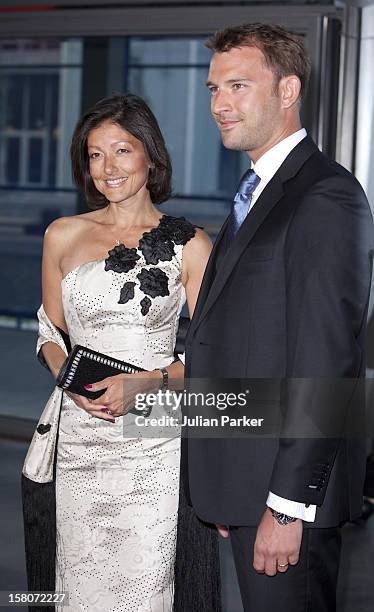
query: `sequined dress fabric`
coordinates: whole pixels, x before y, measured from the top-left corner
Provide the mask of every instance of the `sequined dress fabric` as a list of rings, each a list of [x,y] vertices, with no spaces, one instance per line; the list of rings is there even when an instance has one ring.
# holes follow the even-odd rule
[[[174,566],[179,485],[180,429],[144,434],[144,428],[136,426],[136,417],[130,414],[117,418],[115,424],[91,417],[64,394],[60,421],[56,468],[57,532],[56,590],[69,592],[69,605],[57,609],[67,612],[168,612],[172,610]],[[144,234],[137,248],[129,249],[122,244],[113,248],[106,259],[87,262],[70,271],[62,281],[62,298],[65,317],[72,345],[80,344],[148,370],[167,366],[172,363],[179,316],[185,300],[181,277],[183,247],[194,235],[195,229],[189,222],[164,215],[156,228]]]

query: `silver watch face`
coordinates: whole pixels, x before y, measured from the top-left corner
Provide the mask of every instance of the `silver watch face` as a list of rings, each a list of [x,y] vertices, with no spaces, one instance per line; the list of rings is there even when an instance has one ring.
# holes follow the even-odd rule
[[[285,514],[272,510],[271,511],[273,516],[280,525],[286,525],[292,522],[296,521],[296,519]]]

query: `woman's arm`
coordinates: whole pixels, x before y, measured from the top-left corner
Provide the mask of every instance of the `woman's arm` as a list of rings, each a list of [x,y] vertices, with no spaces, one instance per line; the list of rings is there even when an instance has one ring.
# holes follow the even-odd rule
[[[62,218],[53,222],[48,228],[45,235],[43,247],[42,274],[42,286],[43,304],[45,312],[54,325],[68,332],[64,316],[62,300],[62,291],[61,286],[62,278],[61,261],[67,249],[71,249],[77,229],[76,219],[68,218]],[[52,342],[47,342],[42,347],[43,356],[55,379],[66,358],[65,354],[59,346]],[[86,411],[92,416],[113,422],[113,418],[109,415],[104,413],[90,402],[86,397],[69,392],[65,392],[75,403],[79,407]]]
[[[190,318],[192,318],[196,304],[205,270],[212,248],[212,244],[208,235],[202,230],[197,228],[195,237],[186,244],[183,251],[182,272],[182,282],[186,291],[186,295]]]
[[[67,333],[67,328],[63,312],[61,288],[62,275],[61,270],[60,263],[63,253],[64,235],[67,223],[65,219],[58,219],[49,226],[46,231],[43,244],[42,273],[42,299],[45,312],[52,323]],[[46,363],[55,379],[66,357],[61,348],[56,344],[52,342],[47,342],[42,346],[41,351]]]
[[[205,269],[212,249],[212,244],[208,235],[202,230],[197,228],[195,237],[188,242],[184,247],[183,251],[182,270],[182,283],[186,292],[186,296],[190,319],[192,319]],[[179,382],[184,378],[184,363],[179,359],[166,368],[167,369],[170,382],[170,389],[179,388]],[[162,378],[160,371],[155,370],[157,377],[161,384]],[[173,378],[176,382],[175,386],[173,383]]]

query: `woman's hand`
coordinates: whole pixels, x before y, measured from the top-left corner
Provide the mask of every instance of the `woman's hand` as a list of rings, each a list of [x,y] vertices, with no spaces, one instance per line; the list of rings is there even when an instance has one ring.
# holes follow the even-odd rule
[[[137,394],[144,394],[152,392],[156,392],[160,389],[162,382],[162,374],[158,369],[153,371],[141,372],[134,374],[119,374],[115,376],[108,377],[99,382],[86,385],[85,388],[90,391],[98,391],[106,388],[105,393],[97,399],[90,401],[91,410],[98,411],[102,415],[101,409],[105,409],[108,415],[114,417],[122,416],[134,407]],[[82,407],[88,411],[86,407]]]
[[[67,391],[65,392],[74,402],[78,407],[86,411],[90,416],[102,419],[114,423],[115,421],[113,417],[106,412],[107,409],[102,405],[101,406],[105,411],[102,410],[97,405],[93,404],[91,400],[84,396]]]

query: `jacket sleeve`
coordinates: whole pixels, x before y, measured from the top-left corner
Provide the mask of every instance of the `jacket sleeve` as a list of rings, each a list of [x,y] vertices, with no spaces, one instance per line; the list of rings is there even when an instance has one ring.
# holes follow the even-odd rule
[[[269,488],[275,495],[302,503],[322,505],[330,475],[341,440],[362,409],[360,380],[365,370],[364,350],[367,310],[370,290],[373,237],[372,219],[366,198],[357,181],[349,175],[342,174],[324,179],[303,196],[290,224],[285,245],[286,311],[287,339],[287,365],[282,398],[283,422],[279,448],[275,462]]]

